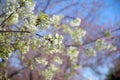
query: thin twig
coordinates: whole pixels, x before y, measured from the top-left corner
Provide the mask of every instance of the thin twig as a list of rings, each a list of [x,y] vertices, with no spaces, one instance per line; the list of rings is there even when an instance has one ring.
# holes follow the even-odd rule
[[[4,19],[0,25],[3,29],[5,23],[14,13],[15,12],[19,11],[17,10],[22,7],[24,3],[22,3],[21,2],[20,7],[16,8],[16,10],[9,15],[6,19]]]
[[[48,7],[50,3],[50,0],[48,0],[46,5],[44,9],[43,8],[42,12],[45,12]]]
[[[102,35],[98,38],[90,41],[89,42],[85,42],[81,45],[72,44],[68,45],[65,45],[65,47],[68,47],[73,46],[78,47],[86,45],[93,43],[99,39],[104,38],[106,36],[104,34]],[[118,28],[116,29],[111,31],[111,33],[115,32],[119,30],[120,30],[120,28]]]
[[[4,26],[4,24],[13,14],[12,12],[0,25],[3,29]]]
[[[11,32],[15,33],[13,32],[18,33],[16,32],[21,33],[32,33],[29,31],[6,31],[0,30],[0,33],[4,33]]]

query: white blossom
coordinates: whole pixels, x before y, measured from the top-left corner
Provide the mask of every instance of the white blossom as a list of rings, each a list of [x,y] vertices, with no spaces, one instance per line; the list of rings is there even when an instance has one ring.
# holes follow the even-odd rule
[[[69,25],[74,26],[79,26],[81,22],[81,19],[77,18],[69,23],[71,24]]]

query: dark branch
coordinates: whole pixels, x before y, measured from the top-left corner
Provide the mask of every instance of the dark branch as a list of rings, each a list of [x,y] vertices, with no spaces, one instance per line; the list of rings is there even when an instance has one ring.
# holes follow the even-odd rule
[[[28,67],[24,67],[16,71],[9,75],[8,74],[8,78],[11,78],[16,75],[21,71],[27,68]]]
[[[0,33],[12,32],[14,33],[14,32],[18,33],[16,32],[21,33],[32,33],[29,31],[6,31],[0,30]]]
[[[48,41],[52,44],[53,42],[54,41],[50,38],[43,38]],[[41,34],[35,34],[40,37],[45,37],[40,35]]]
[[[39,34],[35,34],[40,37],[45,37]]]
[[[29,80],[33,80],[32,70],[30,70],[29,76]]]
[[[48,7],[50,3],[50,0],[48,0],[46,5],[44,9],[43,8],[42,12],[45,12]]]
[[[12,12],[0,25],[3,29],[4,26],[4,24],[13,14]]]
[[[5,23],[14,13],[13,11],[8,17],[4,19],[0,25],[2,28],[4,27]],[[24,3],[21,3],[19,7],[15,9],[15,12],[17,12],[19,8],[21,8],[22,7]]]

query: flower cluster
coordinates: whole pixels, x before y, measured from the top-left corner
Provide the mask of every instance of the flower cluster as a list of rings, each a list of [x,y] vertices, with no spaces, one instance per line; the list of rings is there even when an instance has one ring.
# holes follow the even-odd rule
[[[50,35],[45,36],[45,41],[44,45],[47,45],[46,48],[49,49],[49,53],[52,53],[50,54],[61,52],[63,46],[62,42],[63,38],[63,36],[57,34],[53,35],[49,34]]]
[[[76,19],[70,22],[70,25],[74,27],[75,26],[80,26],[81,20],[82,19],[77,18]]]
[[[90,47],[86,49],[85,52],[88,56],[96,56],[96,52],[97,53],[95,49],[92,47]]]
[[[96,48],[99,50],[112,50],[110,51],[116,50],[116,47],[110,43],[108,43],[103,39],[98,39],[96,42]]]
[[[48,64],[48,60],[47,62],[46,58],[36,58],[35,59],[37,62],[38,63],[43,65],[47,65]]]
[[[79,52],[76,47],[70,47],[67,51],[67,55],[71,57],[69,58],[75,62],[77,62],[77,59]]]
[[[54,77],[55,72],[59,71],[59,68],[53,64],[51,64],[49,68],[48,66],[48,69],[45,69],[42,73],[44,76],[45,74],[46,80],[52,80],[53,75]]]
[[[51,23],[54,24],[55,27],[59,27],[57,26],[59,25],[61,21],[64,17],[63,15],[53,15],[50,19]]]
[[[62,59],[59,58],[61,57],[55,57],[54,60],[56,62],[59,64],[62,64],[63,60],[62,62]]]

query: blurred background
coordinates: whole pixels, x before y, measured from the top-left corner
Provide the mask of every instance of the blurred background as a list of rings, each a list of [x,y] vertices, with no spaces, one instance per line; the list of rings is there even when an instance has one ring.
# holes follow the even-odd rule
[[[90,57],[83,53],[80,53],[79,58],[79,64],[83,67],[77,71],[77,75],[73,77],[73,80],[107,80],[107,78],[110,72],[117,69],[120,69],[120,66],[117,65],[120,64],[120,0],[33,0],[36,2],[35,13],[38,14],[41,12],[44,12],[50,16],[54,15],[55,14],[57,15],[61,14],[65,15],[65,18],[68,19],[73,19],[77,17],[81,19],[82,20],[81,25],[80,27],[86,30],[87,31],[87,35],[83,38],[84,45],[82,46],[78,46],[80,52],[81,52],[83,48],[91,46],[95,43],[96,40],[101,38],[105,38],[106,41],[110,42],[118,47],[116,51],[104,51],[98,52],[96,56],[92,57]],[[23,68],[22,64],[18,58],[18,55],[13,54],[9,60],[9,68],[8,68],[10,73],[14,73],[12,72],[17,71],[20,69],[24,70],[20,72],[21,74],[14,75],[13,78],[15,80],[29,80],[27,79],[29,76],[29,70]],[[110,30],[112,33],[112,37],[110,38],[106,38],[103,35],[105,30]],[[35,78],[37,76],[34,71],[33,74]],[[72,43],[68,39],[66,43]],[[45,34],[48,32],[41,32],[41,34]],[[34,78],[32,79],[34,80],[38,80],[40,79]],[[34,53],[32,52],[32,51],[28,53]],[[33,54],[29,55],[29,57]],[[36,52],[38,51],[34,52],[35,53],[38,53]],[[115,79],[110,79],[113,80]]]
[[[113,31],[112,33],[113,37],[110,39],[107,40],[109,41],[116,45],[118,48],[116,51],[112,52],[98,52],[97,56],[95,57],[87,57],[83,54],[80,55],[79,62],[83,67],[83,68],[78,71],[78,75],[74,78],[77,78],[74,80],[87,80],[88,76],[90,80],[106,80],[106,76],[108,75],[112,68],[116,67],[114,68],[120,67],[120,66],[115,67],[116,65],[120,63],[120,43],[120,29],[117,28],[120,28],[120,0],[43,0],[37,0],[36,13],[38,13],[41,11],[47,13],[48,15],[59,14],[63,14],[69,19],[73,19],[76,17],[78,17],[82,19],[82,22],[80,27],[85,28],[83,29],[87,30],[87,34],[84,40],[85,43],[89,42],[89,44],[86,44],[86,46],[91,45],[97,38],[98,40],[105,30],[109,30]],[[79,47],[81,51],[81,49],[83,48]]]

